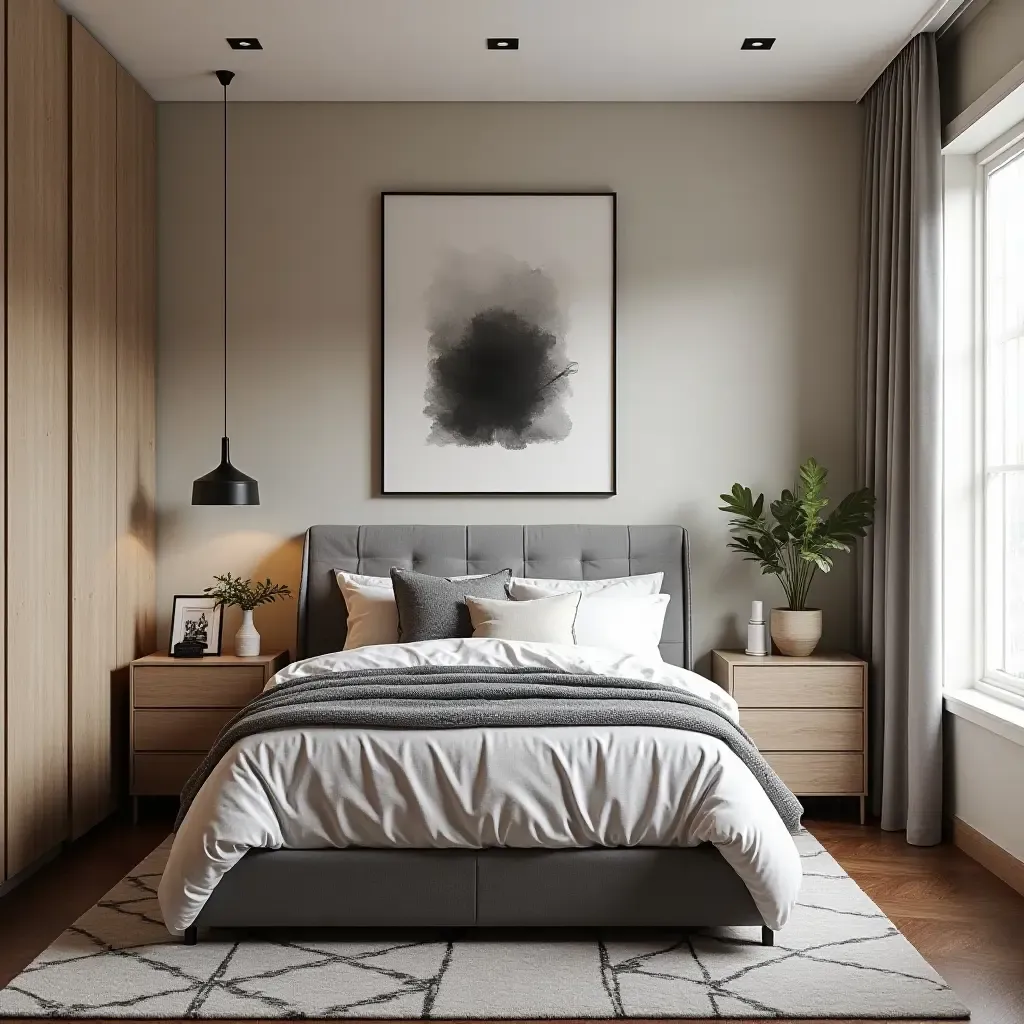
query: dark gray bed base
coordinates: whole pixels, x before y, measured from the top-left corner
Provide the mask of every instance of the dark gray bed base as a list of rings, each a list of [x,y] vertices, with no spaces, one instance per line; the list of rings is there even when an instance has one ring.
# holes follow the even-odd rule
[[[497,927],[653,927],[760,926],[764,945],[774,941],[743,882],[711,844],[693,848],[645,848],[542,851],[522,850],[291,850],[251,852],[224,876],[184,940],[195,944],[200,927],[409,927],[432,928]]]

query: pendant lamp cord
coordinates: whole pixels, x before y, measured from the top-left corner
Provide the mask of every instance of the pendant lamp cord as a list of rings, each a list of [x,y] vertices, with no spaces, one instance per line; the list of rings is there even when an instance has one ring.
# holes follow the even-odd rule
[[[228,333],[228,131],[227,108],[227,84],[226,80],[223,84],[223,404],[224,414],[223,437],[227,438],[227,355]]]

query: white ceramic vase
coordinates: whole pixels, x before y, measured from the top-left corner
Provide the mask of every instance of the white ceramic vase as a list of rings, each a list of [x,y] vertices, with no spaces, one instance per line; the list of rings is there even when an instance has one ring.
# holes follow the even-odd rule
[[[254,625],[253,610],[243,610],[243,617],[241,626],[235,635],[235,655],[242,657],[254,657],[260,654],[261,637]]]
[[[820,609],[811,609],[800,611],[778,608],[774,608],[771,612],[770,630],[772,639],[781,654],[788,656],[805,657],[813,653],[820,639],[822,630],[822,614]]]

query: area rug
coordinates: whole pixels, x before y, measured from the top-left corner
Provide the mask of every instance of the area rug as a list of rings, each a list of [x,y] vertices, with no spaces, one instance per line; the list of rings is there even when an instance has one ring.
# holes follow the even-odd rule
[[[156,850],[46,950],[0,994],[0,1017],[145,1018],[390,1018],[394,1019],[655,1018],[719,1019],[798,1018],[964,1019],[969,1015],[946,984],[812,836],[796,837],[806,871],[802,894],[791,920],[770,949],[760,945],[758,928],[690,932],[478,933],[465,931],[457,935],[345,932],[217,934],[189,948],[165,932],[154,893],[167,854],[167,843]]]

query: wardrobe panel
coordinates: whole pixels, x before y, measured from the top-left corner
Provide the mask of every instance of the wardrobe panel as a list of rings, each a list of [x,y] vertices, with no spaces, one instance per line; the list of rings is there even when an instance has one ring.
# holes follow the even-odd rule
[[[5,747],[6,691],[5,657],[6,629],[0,627],[0,884],[6,879],[6,801],[3,797],[6,789],[6,751]],[[6,54],[5,38],[6,30],[6,0],[0,0],[0,167],[6,166],[6,101],[4,97],[6,75],[4,65]],[[0,452],[5,451],[6,421],[6,316],[0,316]],[[0,537],[4,536],[6,516],[6,471],[0,473]],[[0,207],[0,267],[5,266],[6,227],[4,221],[6,211]],[[0,624],[6,625],[6,588],[0,585]],[[6,309],[6,275],[0,272],[0,309]],[[6,546],[0,543],[0,581],[5,579]]]
[[[133,658],[155,651],[155,417],[156,207],[155,104],[125,70],[118,68],[117,79],[117,495],[118,519],[117,602],[117,647],[119,664],[126,666]]]
[[[147,499],[143,524],[146,557],[140,568],[138,598],[140,628],[138,634],[142,655],[156,651],[159,645],[156,634],[156,437],[157,283],[157,103],[132,79],[139,111],[139,132],[141,147],[140,186],[139,341],[138,387],[139,405],[138,434],[140,458],[140,476]]]
[[[71,130],[70,176],[71,528],[70,794],[72,839],[81,835],[113,810],[112,751],[112,674],[117,666],[117,418],[116,159],[117,63],[76,20],[70,21],[70,108]]]
[[[51,0],[7,0],[7,615],[7,875],[14,876],[66,838],[68,831],[68,425],[68,360],[67,19]]]

